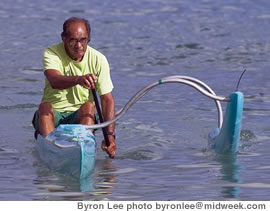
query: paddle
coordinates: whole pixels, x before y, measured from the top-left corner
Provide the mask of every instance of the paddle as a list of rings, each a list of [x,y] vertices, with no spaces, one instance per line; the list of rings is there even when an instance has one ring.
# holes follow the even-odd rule
[[[100,122],[101,123],[103,123],[104,122],[101,110],[97,96],[94,84],[92,84],[91,87],[92,93],[96,107]],[[109,147],[110,144],[109,141],[107,134],[107,131],[105,127],[103,127],[102,130],[105,142],[107,147]]]

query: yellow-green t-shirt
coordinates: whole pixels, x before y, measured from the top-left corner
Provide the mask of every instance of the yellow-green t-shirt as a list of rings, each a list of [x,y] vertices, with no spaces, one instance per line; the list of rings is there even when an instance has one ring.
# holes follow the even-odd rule
[[[66,53],[63,42],[48,48],[44,51],[43,59],[44,71],[48,69],[54,69],[59,71],[65,76],[79,76],[87,74],[92,74],[97,75],[98,79],[96,83],[96,89],[100,95],[106,94],[112,91],[113,87],[110,75],[110,71],[108,62],[105,56],[96,50],[89,46],[88,46],[82,61],[78,62],[71,59]],[[81,105],[88,101],[93,102],[93,98],[91,90],[86,89],[79,85],[74,86],[68,89],[61,90],[52,88],[48,80],[46,78],[45,83],[44,94],[41,102],[47,102],[51,104],[53,108],[60,112],[73,111],[79,109]]]

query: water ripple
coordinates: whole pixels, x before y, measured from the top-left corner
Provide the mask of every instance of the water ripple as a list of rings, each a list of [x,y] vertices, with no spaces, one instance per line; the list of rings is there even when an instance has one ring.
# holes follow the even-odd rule
[[[12,110],[23,109],[27,109],[36,108],[40,105],[36,104],[16,104],[18,105],[5,106],[1,106],[0,104],[0,110]]]

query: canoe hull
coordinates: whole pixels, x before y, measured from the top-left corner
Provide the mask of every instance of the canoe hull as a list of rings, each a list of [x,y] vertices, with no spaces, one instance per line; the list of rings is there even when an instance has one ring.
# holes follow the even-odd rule
[[[37,148],[39,152],[41,160],[45,162],[50,169],[56,170],[60,172],[82,178],[89,176],[93,171],[95,165],[96,149],[96,140],[94,136],[90,131],[86,130],[83,125],[75,124],[70,124],[68,125],[61,125],[56,128],[53,132],[46,137],[38,134],[37,143]]]
[[[238,152],[240,136],[241,129],[242,123],[242,117],[244,98],[243,94],[240,92],[235,92],[230,95],[230,100],[227,104],[226,110],[223,123],[221,129],[217,128],[212,131],[209,135],[209,137],[211,144],[211,148],[213,148],[216,152],[217,153],[221,154],[232,153],[236,153]]]

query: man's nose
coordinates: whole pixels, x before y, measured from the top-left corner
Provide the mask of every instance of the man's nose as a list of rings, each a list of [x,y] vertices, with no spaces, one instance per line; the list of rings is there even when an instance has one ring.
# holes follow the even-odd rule
[[[76,41],[75,47],[79,48],[83,46],[82,45],[80,41]]]

